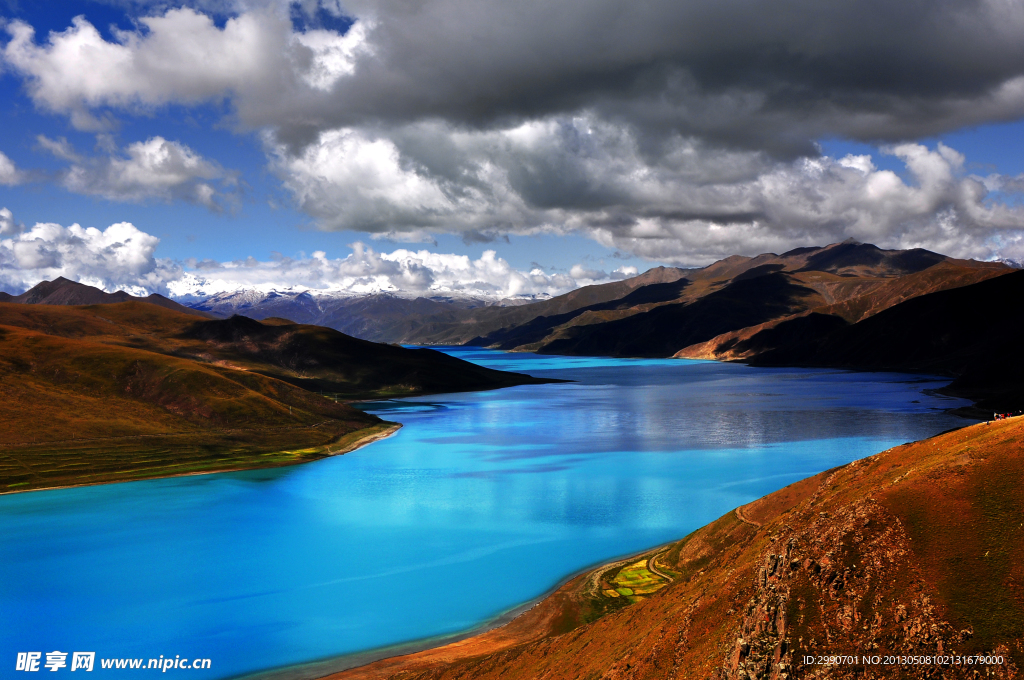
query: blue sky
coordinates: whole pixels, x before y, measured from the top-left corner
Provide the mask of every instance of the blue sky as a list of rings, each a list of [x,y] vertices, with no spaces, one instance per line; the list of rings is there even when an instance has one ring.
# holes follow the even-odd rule
[[[772,17],[734,15],[707,0],[678,3],[656,0],[628,15],[618,2],[567,0],[557,17],[542,8],[478,0],[425,0],[416,12],[397,0],[266,2],[29,2],[5,0],[0,83],[0,287],[15,292],[58,274],[110,289],[204,294],[247,287],[300,287],[357,293],[389,289],[407,294],[546,295],[633,274],[656,265],[700,266],[733,253],[749,255],[853,238],[892,248],[925,247],[952,255],[984,259],[1024,257],[1024,127],[1024,77],[1018,37],[1024,18],[984,2],[976,27],[936,29],[934,20],[891,27],[906,18],[874,15],[841,1],[809,36],[805,23]],[[780,43],[794,56],[753,57]],[[796,14],[811,9],[806,0],[786,0]],[[935,3],[932,20],[957,7]],[[875,54],[892,55],[883,70]]]

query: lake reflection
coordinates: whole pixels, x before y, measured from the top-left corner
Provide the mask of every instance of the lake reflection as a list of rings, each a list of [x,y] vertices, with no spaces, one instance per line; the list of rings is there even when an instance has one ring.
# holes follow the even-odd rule
[[[219,678],[467,630],[541,594],[581,568],[678,538],[743,503],[821,470],[966,423],[942,410],[965,403],[925,392],[945,384],[912,376],[748,367],[707,362],[547,357],[458,348],[450,353],[488,366],[578,381],[365,404],[361,407],[406,425],[397,435],[349,455],[288,468],[0,496],[0,664],[13,664],[19,651],[96,651],[98,658],[206,657],[212,659],[211,671],[187,671],[190,678]]]

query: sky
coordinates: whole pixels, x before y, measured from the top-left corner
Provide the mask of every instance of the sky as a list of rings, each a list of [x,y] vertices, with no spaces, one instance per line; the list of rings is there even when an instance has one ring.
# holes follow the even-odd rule
[[[0,289],[15,293],[60,275],[111,290],[189,296],[253,288],[507,297],[556,295],[578,286],[628,277],[656,265],[696,267],[733,254],[751,255],[853,239],[887,248],[922,247],[956,257],[1024,261],[1024,5],[1012,0],[925,0],[903,4],[870,0],[634,0],[516,0],[197,0],[186,4],[135,0],[0,0]]]

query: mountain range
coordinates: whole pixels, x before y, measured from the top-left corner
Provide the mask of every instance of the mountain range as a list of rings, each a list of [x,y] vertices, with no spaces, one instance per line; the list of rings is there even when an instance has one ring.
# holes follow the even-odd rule
[[[354,336],[378,342],[417,344],[462,344],[481,332],[527,321],[542,313],[561,313],[580,307],[621,297],[637,287],[657,282],[677,280],[684,270],[660,267],[634,278],[602,285],[584,287],[558,297],[539,300],[524,298],[492,299],[437,295],[410,297],[392,293],[377,293],[360,296],[319,291],[277,291],[241,290],[202,297],[181,298],[194,309],[222,317],[240,314],[256,319],[280,317],[303,323],[327,326]]]
[[[675,270],[677,278],[670,283],[643,286],[618,299],[574,308],[552,315],[532,304],[521,311],[537,308],[541,313],[526,322],[482,333],[468,343],[516,351],[537,351],[542,353],[650,357],[688,356],[687,348],[728,333],[736,333],[823,308],[843,309],[851,323],[909,298],[947,288],[965,285],[1013,271],[1007,265],[954,259],[924,250],[886,251],[869,244],[846,242],[819,248],[801,248],[779,255],[769,253],[752,258],[733,256],[702,269],[689,271]]]
[[[1014,270],[1005,263],[954,259],[922,249],[885,251],[872,245],[849,241],[822,247],[799,248],[780,255],[769,253],[754,257],[733,256],[699,269],[659,267],[627,280],[584,287],[561,296],[540,301],[490,301],[455,298],[411,298],[388,294],[339,298],[327,294],[243,291],[220,295],[191,303],[194,308],[219,316],[241,313],[256,319],[274,316],[328,326],[365,339],[390,343],[488,346],[504,350],[564,354],[667,357],[673,355],[728,359],[745,358],[716,348],[734,337],[740,340],[770,324],[814,311],[837,315],[853,323],[912,297],[975,283]],[[718,339],[712,347],[692,347]]]
[[[750,257],[732,256],[701,269],[656,268],[632,279],[581,288],[556,298],[513,306],[489,305],[462,300],[434,300],[377,296],[330,302],[308,294],[252,298],[246,313],[315,316],[322,322],[377,341],[417,344],[468,345],[552,354],[633,357],[669,357],[739,361],[768,366],[790,365],[936,373],[956,379],[946,391],[979,401],[976,417],[989,410],[1015,410],[1024,406],[1019,386],[1024,367],[1012,346],[1021,331],[1011,303],[1020,297],[1021,272],[1005,263],[955,259],[923,249],[884,250],[870,244],[847,242]],[[218,305],[206,304],[204,311],[218,313]]]
[[[253,319],[281,319],[333,328],[353,337],[379,342],[424,345],[469,345],[553,354],[736,360],[766,366],[792,365],[938,373],[955,379],[946,391],[980,402],[972,415],[1024,407],[1019,386],[1024,367],[1012,346],[1021,329],[1009,307],[1020,295],[1018,270],[1004,263],[955,259],[922,249],[884,250],[873,245],[848,242],[749,257],[733,256],[699,269],[660,267],[626,280],[580,288],[562,296],[538,301],[498,301],[451,297],[411,298],[388,294],[346,298],[310,292],[239,291],[194,301],[192,310],[156,294],[144,300],[176,311],[221,318],[242,313]],[[21,304],[92,304],[136,299],[121,291],[111,294],[59,278],[8,299]],[[346,394],[347,386],[322,375],[300,378],[316,388]]]

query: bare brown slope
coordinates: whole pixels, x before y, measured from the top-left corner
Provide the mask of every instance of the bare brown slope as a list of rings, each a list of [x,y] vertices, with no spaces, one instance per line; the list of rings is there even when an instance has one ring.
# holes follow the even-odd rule
[[[720,519],[672,546],[658,562],[673,573],[674,581],[645,600],[565,630],[588,599],[585,576],[572,581],[522,621],[532,623],[525,634],[510,626],[505,636],[496,632],[445,648],[384,661],[330,676],[336,680],[362,678],[444,679],[709,678],[776,678],[1019,677],[1024,661],[1024,491],[1018,483],[1024,474],[1024,418],[967,428],[890,450],[789,486]],[[960,656],[960,663],[940,667],[933,663],[863,664],[863,656]],[[827,667],[804,660],[839,655],[856,660]],[[1001,656],[1000,664],[966,664],[967,655]]]
[[[640,357],[669,357],[683,347],[712,338],[724,332],[761,323],[821,305],[823,300],[814,290],[804,285],[792,275],[774,272],[751,279],[735,279],[726,286],[690,303],[665,304],[627,318],[568,329],[559,339],[546,342],[537,350],[542,353],[556,354]]]
[[[329,455],[345,436],[383,424],[381,420],[275,379],[246,372],[87,339],[61,337],[14,326],[0,325],[0,492],[201,472],[292,464]]]
[[[747,285],[756,280],[765,285],[781,277],[820,296],[811,306],[847,305],[832,312],[860,317],[917,294],[941,287],[935,280],[951,279],[948,285],[962,285],[1010,270],[1006,265],[953,259],[925,250],[884,250],[872,245],[849,241],[821,247],[801,248],[781,254],[767,253],[754,257],[732,256],[701,269],[682,272],[685,276],[672,283],[647,283],[618,298],[553,312],[550,301],[523,306],[513,312],[483,311],[494,323],[481,325],[468,316],[459,332],[459,342],[469,331],[482,331],[466,343],[509,350],[561,354],[632,356],[670,356],[696,342],[703,343],[689,356],[714,357],[718,345],[741,340],[795,313],[807,313],[806,304],[735,314],[739,302],[729,289],[751,290],[750,306],[757,307],[760,285]],[[729,319],[729,323],[707,322],[713,317]],[[716,344],[708,332],[723,336]],[[582,290],[613,290],[600,286]],[[910,278],[904,286],[892,284]]]
[[[294,324],[278,318],[266,324],[240,316],[219,320],[203,320],[136,301],[126,303],[80,307],[61,307],[0,304],[0,324],[23,327],[56,336],[79,338],[263,374],[310,389],[349,399],[401,394],[405,395],[496,388],[542,381],[526,375],[487,369],[429,349],[411,349],[360,340],[323,327]]]
[[[549,382],[523,374],[493,370],[470,363],[431,349],[413,349],[361,340],[324,327],[293,324],[277,320],[268,325],[245,317],[236,316],[229,319],[197,322],[174,339],[183,343],[176,353],[197,357],[210,356],[235,366],[273,376],[308,389],[328,392],[344,398],[359,398],[488,389],[525,384]]]
[[[861,290],[847,286],[839,288],[831,281],[804,279],[804,284],[820,293],[832,303],[796,315],[780,317],[765,323],[725,333],[704,342],[685,347],[674,355],[678,358],[729,360],[743,360],[755,352],[741,343],[754,335],[798,316],[814,313],[839,317],[850,323],[855,323],[911,298],[936,292],[965,286],[1013,272],[1011,268],[983,267],[970,266],[957,261],[945,261],[921,271],[896,278],[859,280],[841,279],[839,283],[861,283],[865,294],[857,295]]]
[[[483,335],[529,322],[538,317],[564,314],[586,307],[619,299],[627,295],[637,288],[644,285],[675,282],[687,274],[687,270],[665,267],[656,267],[636,277],[611,283],[583,287],[552,299],[515,307],[489,307],[470,310],[456,310],[436,315],[427,315],[415,318],[409,330],[397,341],[424,344],[463,344]]]

